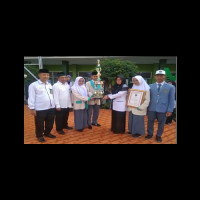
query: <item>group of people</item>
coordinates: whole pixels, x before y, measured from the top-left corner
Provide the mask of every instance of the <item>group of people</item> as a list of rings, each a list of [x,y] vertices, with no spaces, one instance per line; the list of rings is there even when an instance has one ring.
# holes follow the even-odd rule
[[[132,134],[134,138],[138,138],[145,134],[144,118],[147,114],[148,118],[148,126],[147,130],[148,134],[145,138],[150,140],[153,136],[154,130],[154,123],[156,118],[158,122],[158,128],[156,138],[157,142],[162,142],[162,136],[164,131],[164,127],[165,123],[171,124],[172,120],[172,113],[174,112],[175,104],[175,87],[170,83],[165,83],[166,73],[164,70],[158,70],[155,75],[156,83],[148,85],[144,79],[140,76],[136,76],[132,78],[133,84],[132,89],[141,90],[145,92],[144,102],[137,108],[131,107],[126,108],[126,101],[127,97],[128,87],[125,83],[125,78],[122,76],[118,76],[116,79],[116,83],[113,88],[112,94],[104,96],[104,99],[112,99],[112,126],[111,130],[115,133],[125,133],[126,115],[126,111],[129,111],[129,118],[128,127],[129,131],[128,134]]]
[[[51,138],[56,138],[56,136],[50,133],[53,128],[54,120],[56,125],[56,130],[59,134],[63,135],[65,134],[64,129],[74,129],[68,125],[68,121],[70,109],[73,107],[74,113],[75,130],[82,132],[87,125],[89,129],[92,129],[92,125],[100,127],[101,125],[97,123],[98,118],[99,114],[100,104],[100,99],[95,99],[92,97],[95,90],[94,81],[98,80],[97,72],[92,72],[92,80],[85,85],[85,81],[83,77],[77,77],[74,84],[72,86],[72,79],[70,75],[66,75],[62,72],[58,74],[58,82],[52,86],[49,82],[49,71],[45,69],[40,69],[38,74],[39,80],[32,83],[29,87],[29,91],[28,106],[31,111],[31,114],[34,115],[35,120],[35,124],[36,136],[40,142],[45,142],[44,136]],[[92,122],[91,121],[91,117],[93,113]]]
[[[56,130],[59,134],[65,134],[64,129],[74,129],[68,126],[69,111],[73,106],[74,114],[75,130],[82,132],[87,127],[92,130],[92,125],[98,127],[102,126],[98,122],[99,112],[101,101],[98,99],[94,98],[95,86],[94,81],[98,80],[97,72],[92,72],[92,80],[86,83],[84,77],[77,77],[73,85],[71,77],[68,74],[67,76],[62,72],[58,74],[58,82],[52,86],[48,81],[49,79],[49,72],[45,69],[39,69],[39,80],[33,83],[29,87],[29,91],[28,106],[35,118],[35,124],[36,136],[40,142],[45,142],[43,135],[50,138],[54,138],[57,136],[50,134],[55,120]],[[156,139],[159,143],[162,141],[161,137],[163,133],[167,117],[171,117],[174,109],[175,93],[175,87],[172,85],[165,82],[165,71],[159,69],[156,73],[155,78],[157,82],[149,86],[141,76],[137,76],[133,77],[133,89],[142,90],[146,92],[143,104],[137,108],[126,108],[127,93],[129,88],[126,84],[126,80],[123,76],[119,76],[116,78],[116,82],[112,89],[112,93],[104,96],[103,100],[111,99],[112,117],[111,130],[115,133],[125,133],[126,115],[126,111],[129,110],[129,134],[132,134],[136,138],[145,135],[144,118],[147,113],[148,117],[148,134],[145,139],[152,138],[154,130],[154,122],[157,117],[158,123],[158,129]]]

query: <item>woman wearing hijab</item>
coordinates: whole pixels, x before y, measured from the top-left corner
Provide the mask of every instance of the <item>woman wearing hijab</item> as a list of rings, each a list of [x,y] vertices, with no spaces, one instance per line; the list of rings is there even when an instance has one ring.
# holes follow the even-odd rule
[[[136,76],[132,78],[133,82],[133,85],[132,89],[141,90],[145,91],[146,93],[144,101],[142,105],[141,105],[137,108],[128,108],[128,111],[130,111],[129,116],[129,122],[128,126],[129,130],[128,134],[133,134],[133,137],[137,138],[138,137],[142,137],[140,136],[145,135],[145,131],[144,118],[147,113],[147,107],[149,106],[150,100],[150,88],[149,86],[144,79],[140,76]]]
[[[112,101],[112,125],[111,132],[112,130],[115,134],[119,133],[123,133],[125,132],[126,112],[126,99],[127,95],[128,87],[125,83],[126,83],[126,79],[122,76],[117,76],[116,80],[116,84],[113,86],[112,90],[112,94],[107,95],[103,98],[106,99],[111,99]]]
[[[69,75],[67,75],[67,82],[70,87],[71,88],[73,84],[72,79],[73,78]]]
[[[88,93],[86,88],[85,85],[85,81],[83,77],[77,77],[75,81],[74,87],[73,85],[72,87],[73,101],[74,109],[74,113],[75,129],[78,131],[82,132],[83,130],[87,125],[87,117],[88,101],[93,100],[91,97],[88,97]]]

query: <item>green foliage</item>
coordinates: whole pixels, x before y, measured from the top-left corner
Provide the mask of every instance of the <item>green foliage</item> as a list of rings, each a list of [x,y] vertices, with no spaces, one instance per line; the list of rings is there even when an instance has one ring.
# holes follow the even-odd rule
[[[164,69],[166,73],[166,77],[167,79],[172,81],[176,81],[176,76],[172,76],[171,72],[169,68],[164,68]]]
[[[37,80],[33,77],[32,76],[29,72],[24,69],[24,74],[28,75],[26,76],[28,77],[24,79],[24,84],[26,85],[36,81]],[[39,70],[38,66],[27,66],[25,65],[28,70],[30,70],[38,79],[38,74]]]
[[[105,104],[101,104],[100,107],[102,109],[110,109],[110,102],[111,104],[110,100],[107,100]]]
[[[138,67],[131,61],[119,59],[103,59],[101,63],[101,70],[102,68],[101,75],[102,75],[101,77],[103,81],[104,79],[106,87],[107,86],[110,85],[115,82],[115,78],[119,75],[122,75],[127,79],[136,75]]]

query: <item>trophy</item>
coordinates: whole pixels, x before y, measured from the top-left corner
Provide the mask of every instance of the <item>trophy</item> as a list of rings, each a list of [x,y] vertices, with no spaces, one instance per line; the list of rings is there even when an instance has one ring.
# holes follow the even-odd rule
[[[98,78],[97,81],[94,81],[95,89],[95,91],[93,95],[94,98],[99,99],[103,98],[104,90],[104,82],[100,80],[102,79],[100,78],[101,76],[100,72],[101,72],[100,60],[98,58],[97,63],[96,71],[99,73],[97,74]]]

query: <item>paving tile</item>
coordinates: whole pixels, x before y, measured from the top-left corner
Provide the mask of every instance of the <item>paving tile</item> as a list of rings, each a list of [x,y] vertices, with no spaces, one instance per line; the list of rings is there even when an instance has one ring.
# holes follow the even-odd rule
[[[158,128],[158,124],[156,121],[154,128],[154,137],[150,140],[145,140],[144,136],[140,138],[133,138],[132,135],[128,135],[127,133],[123,134],[113,134],[110,129],[111,129],[111,110],[100,109],[100,113],[98,123],[101,124],[101,127],[97,127],[93,126],[92,131],[86,127],[82,133],[74,130],[64,130],[65,135],[60,135],[56,132],[55,123],[52,132],[52,134],[56,135],[56,139],[45,138],[46,141],[42,144],[157,144],[155,137]],[[27,105],[24,105],[24,144],[40,144],[35,136],[35,130],[34,117],[31,115]],[[163,136],[163,142],[160,144],[176,144],[176,122],[173,122],[171,126],[165,124],[165,128]],[[68,124],[69,122],[69,126],[74,127],[74,113],[70,112]],[[126,125],[126,132],[128,132],[128,114],[127,112]],[[147,135],[147,117],[145,117],[145,130]]]

